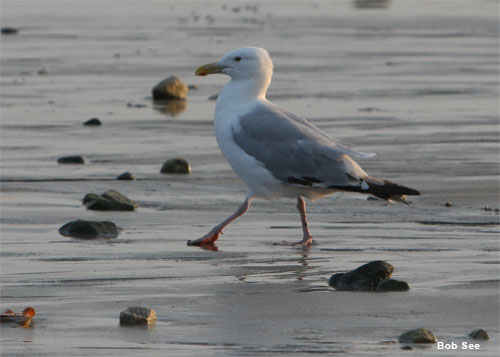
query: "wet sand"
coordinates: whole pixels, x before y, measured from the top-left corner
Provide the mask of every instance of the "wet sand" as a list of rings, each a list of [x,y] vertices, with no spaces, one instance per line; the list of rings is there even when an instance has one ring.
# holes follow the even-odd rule
[[[459,355],[465,351],[440,351],[434,346],[403,351],[396,338],[410,328],[427,327],[446,343],[468,341],[466,334],[479,327],[488,330],[492,338],[469,355],[496,356],[499,352],[499,205],[498,2],[485,1],[441,2],[394,2],[381,9],[361,9],[352,2],[283,3],[239,5],[214,2],[210,4],[143,2],[116,7],[113,3],[22,2],[2,2],[1,25],[19,27],[18,35],[1,36],[1,309],[33,306],[37,312],[32,329],[1,326],[1,354],[55,356],[138,355],[356,355]],[[311,120],[330,135],[350,143],[362,151],[378,153],[375,159],[358,161],[368,173],[402,183],[423,192],[408,206],[368,200],[363,195],[339,194],[308,204],[310,227],[316,243],[309,249],[273,246],[272,242],[301,239],[300,219],[293,200],[267,201],[255,200],[248,213],[226,229],[214,252],[186,246],[186,241],[201,236],[240,205],[246,192],[220,153],[213,135],[212,119],[215,102],[209,99],[228,80],[222,76],[194,77],[195,67],[214,61],[229,50],[248,44],[268,48],[276,66],[268,98],[284,107]],[[326,282],[333,273],[349,270],[379,258],[395,266],[394,278],[409,282],[410,292],[377,294],[333,291]],[[200,87],[189,92],[185,109],[174,116],[151,104],[150,89],[169,74]],[[111,220],[123,229],[117,240],[79,241],[58,234],[58,227],[74,219]],[[80,202],[87,192],[101,193],[113,188],[140,204],[137,212],[88,212]],[[159,322],[148,328],[119,327],[119,313],[131,305],[155,308]],[[158,174],[163,161],[181,155],[192,164],[192,174],[184,176]],[[57,157],[82,154],[86,165],[57,165]],[[137,181],[117,181],[113,178],[128,170],[136,175]],[[80,125],[91,117],[99,117],[104,126],[95,128]]]

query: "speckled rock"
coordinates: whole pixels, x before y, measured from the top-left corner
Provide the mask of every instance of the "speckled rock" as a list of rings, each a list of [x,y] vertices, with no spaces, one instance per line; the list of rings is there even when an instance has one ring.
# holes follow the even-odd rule
[[[346,273],[338,273],[331,276],[328,282],[328,284],[338,290],[353,291],[374,291],[382,280],[385,280],[390,278],[394,269],[392,265],[384,261],[373,261]]]
[[[157,320],[156,313],[153,309],[149,308],[139,307],[129,307],[128,309],[121,312],[120,315],[120,325],[147,325],[153,323]]]
[[[80,156],[63,156],[65,157],[61,157],[56,161],[60,164],[83,164],[85,163],[84,159]]]
[[[410,288],[408,283],[407,282],[393,279],[386,279],[381,281],[380,281],[377,286],[376,290],[381,292],[398,291],[408,291]]]
[[[85,206],[90,210],[105,211],[135,211],[138,205],[122,194],[114,190],[108,190],[101,195],[97,195],[92,193],[85,195],[82,201]]]
[[[117,180],[134,180],[137,178],[132,173],[128,172],[125,172],[123,173],[117,177]]]
[[[411,330],[404,333],[399,336],[399,342],[402,343],[436,343],[437,339],[432,332],[425,328],[420,328]]]
[[[159,173],[176,174],[186,174],[190,173],[191,169],[189,164],[187,160],[182,158],[173,158],[175,159],[170,159],[165,162],[162,167]]]
[[[487,331],[483,329],[479,329],[472,331],[469,335],[472,339],[477,340],[489,340],[490,338],[490,337]]]
[[[92,118],[83,123],[83,125],[88,126],[98,126],[102,125],[101,121],[97,118]]]
[[[66,237],[70,237],[82,239],[97,239],[101,238],[106,239],[114,238],[118,237],[119,232],[117,226],[113,222],[105,221],[92,221],[77,220],[68,223],[59,228],[59,233]]]
[[[183,99],[185,99],[188,92],[188,88],[186,84],[181,81],[177,76],[171,76],[157,83],[152,90],[153,100]]]

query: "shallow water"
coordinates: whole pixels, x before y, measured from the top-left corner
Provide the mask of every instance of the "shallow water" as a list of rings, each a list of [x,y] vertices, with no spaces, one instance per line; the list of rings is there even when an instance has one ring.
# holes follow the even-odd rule
[[[70,356],[75,355],[305,355],[312,354],[363,355],[421,355],[423,350],[403,351],[396,338],[407,329],[426,326],[442,341],[467,342],[466,335],[475,328],[487,328],[493,339],[481,343],[481,356],[499,354],[499,206],[498,1],[450,2],[386,1],[377,9],[365,8],[367,1],[240,3],[210,2],[95,2],[1,1],[1,24],[20,28],[19,35],[1,36],[1,308],[20,310],[29,305],[36,309],[35,326],[28,329],[0,326],[2,355]],[[226,229],[216,252],[186,246],[186,241],[202,235],[241,204],[246,191],[222,157],[212,134],[213,99],[227,79],[220,76],[194,77],[194,69],[243,44],[267,47],[276,67],[268,98],[280,105],[311,120],[330,135],[351,143],[361,151],[378,153],[376,159],[359,161],[368,172],[421,190],[411,207],[367,200],[364,196],[340,194],[308,204],[309,219],[316,244],[308,250],[271,245],[275,242],[301,238],[300,220],[293,201],[255,201],[247,214]],[[412,289],[406,293],[375,294],[332,291],[326,283],[330,275],[380,258],[395,266],[394,278],[408,281]],[[78,241],[58,235],[57,228],[74,219],[111,220],[123,229],[118,239],[107,241]],[[160,80],[173,74],[200,88],[190,91],[184,110],[152,106],[149,90]],[[138,212],[87,212],[80,201],[87,192],[101,193],[113,187],[139,203]],[[118,325],[119,312],[133,305],[153,307],[159,321],[151,328],[123,328]],[[179,155],[188,159],[193,169],[189,176],[159,175],[162,162]],[[86,165],[57,165],[57,157],[76,154],[84,156]],[[80,124],[92,117],[99,117],[104,126],[91,129]],[[124,170],[136,174],[137,181],[114,181]],[[425,348],[425,354],[457,355],[457,351],[442,352],[435,347]]]

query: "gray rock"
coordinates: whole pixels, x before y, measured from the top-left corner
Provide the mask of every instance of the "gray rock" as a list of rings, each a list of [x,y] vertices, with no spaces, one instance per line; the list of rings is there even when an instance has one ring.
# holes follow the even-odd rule
[[[66,237],[70,237],[84,239],[96,239],[100,238],[107,239],[114,238],[118,237],[119,232],[117,226],[113,222],[105,221],[92,221],[77,220],[68,223],[59,228],[59,233]]]
[[[383,280],[390,278],[394,269],[392,265],[384,261],[374,261],[361,266],[356,269],[346,273],[338,273],[331,276],[328,282],[328,284],[338,290],[353,291],[372,291],[376,290],[378,284]]]
[[[381,292],[398,291],[408,291],[410,288],[408,283],[407,282],[393,279],[387,279],[380,281],[379,284],[378,283],[376,290]]]
[[[48,73],[47,69],[45,68],[41,68],[40,70],[39,68],[38,75],[47,75]]]
[[[171,76],[157,83],[152,90],[153,100],[183,99],[185,99],[189,90],[186,84],[183,83],[180,79],[175,76]]]
[[[85,195],[82,201],[85,206],[90,210],[107,211],[134,211],[138,207],[137,203],[133,202],[125,196],[118,192],[114,190],[108,190],[100,196],[92,193]]]
[[[80,156],[65,156],[60,158],[56,161],[60,164],[83,164],[85,163],[84,159]]]
[[[92,118],[83,123],[83,125],[88,126],[98,126],[102,125],[101,121],[97,118]]]
[[[479,329],[472,331],[469,335],[472,339],[477,340],[489,340],[490,338],[490,337],[487,331],[483,329]]]
[[[125,172],[123,173],[117,177],[117,180],[134,180],[137,178],[132,173],[128,172]]]
[[[147,325],[152,323],[157,320],[156,313],[153,309],[149,308],[139,307],[129,307],[128,309],[121,312],[120,315],[120,325]]]
[[[399,342],[402,343],[436,343],[437,339],[432,332],[425,328],[420,328],[411,330],[404,333],[399,336]]]
[[[190,173],[191,169],[189,164],[188,161],[182,158],[173,158],[175,159],[170,159],[165,162],[162,167],[159,173],[178,174],[186,174]]]

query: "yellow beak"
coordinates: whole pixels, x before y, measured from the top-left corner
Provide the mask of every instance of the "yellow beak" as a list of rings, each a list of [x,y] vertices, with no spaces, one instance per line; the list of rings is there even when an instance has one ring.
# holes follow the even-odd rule
[[[220,73],[226,67],[221,66],[217,66],[214,62],[210,64],[202,65],[196,70],[195,75],[200,76],[205,76],[209,74],[213,74]]]

